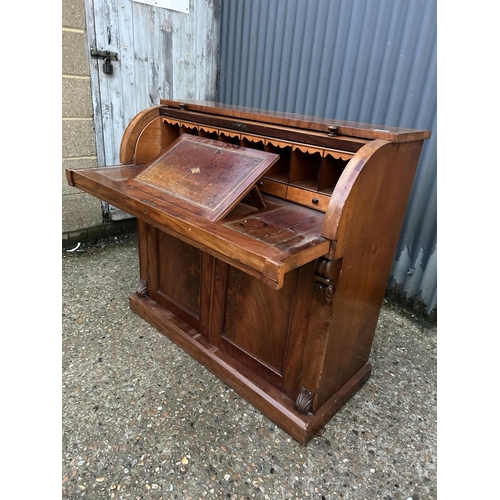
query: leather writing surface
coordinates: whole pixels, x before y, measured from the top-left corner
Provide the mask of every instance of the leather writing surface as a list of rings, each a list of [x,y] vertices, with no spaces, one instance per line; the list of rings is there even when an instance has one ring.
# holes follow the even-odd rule
[[[188,134],[183,134],[169,146],[167,150],[147,164],[134,178],[127,180],[128,184],[213,221],[223,217],[253,188],[255,183],[280,157],[272,153],[250,149]]]

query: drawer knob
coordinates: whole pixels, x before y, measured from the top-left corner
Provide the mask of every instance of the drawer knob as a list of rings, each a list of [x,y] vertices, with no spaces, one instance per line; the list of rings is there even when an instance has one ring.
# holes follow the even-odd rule
[[[257,181],[257,186],[260,187],[261,187],[265,184],[264,183],[263,181],[259,181],[258,183]]]
[[[313,198],[312,201],[313,204],[318,204],[319,200],[318,198]]]

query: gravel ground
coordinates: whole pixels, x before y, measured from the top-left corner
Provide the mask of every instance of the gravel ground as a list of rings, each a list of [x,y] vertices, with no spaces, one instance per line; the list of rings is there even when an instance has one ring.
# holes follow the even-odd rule
[[[422,322],[397,306],[385,302],[379,321],[371,358],[373,369],[370,380],[307,446],[300,445],[204,368],[128,308],[128,295],[136,289],[138,278],[137,242],[135,234],[97,242],[94,246],[83,246],[73,252],[62,252],[63,318],[62,364],[62,498],[152,499],[345,499],[424,500],[437,498],[437,464],[436,425],[437,409],[436,328]]]

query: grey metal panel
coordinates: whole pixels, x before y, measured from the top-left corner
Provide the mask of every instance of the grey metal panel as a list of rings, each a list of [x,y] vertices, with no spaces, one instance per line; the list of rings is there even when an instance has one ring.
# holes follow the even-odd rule
[[[226,103],[370,123],[432,130],[433,134],[424,146],[390,278],[388,289],[401,295],[429,314],[435,310],[437,302],[436,237],[437,218],[436,197],[436,115],[437,111],[436,82],[436,27],[437,9],[436,0],[271,0],[221,0],[221,75],[217,100]]]

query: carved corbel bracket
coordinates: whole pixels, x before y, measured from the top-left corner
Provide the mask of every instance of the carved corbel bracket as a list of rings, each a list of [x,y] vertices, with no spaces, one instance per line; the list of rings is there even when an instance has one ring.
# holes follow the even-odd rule
[[[325,279],[319,276],[315,276],[313,287],[313,297],[324,305],[331,306],[334,290],[330,279]]]
[[[337,262],[324,258],[319,258],[316,262],[315,273],[313,285],[313,297],[324,305],[330,306],[331,305],[334,292],[334,286],[340,270],[340,266]]]
[[[310,412],[311,407],[314,394],[308,389],[302,386],[295,402],[295,408],[301,413],[306,414]]]
[[[148,283],[146,280],[142,279],[141,279],[139,283],[135,294],[142,298],[147,297],[148,293]]]

